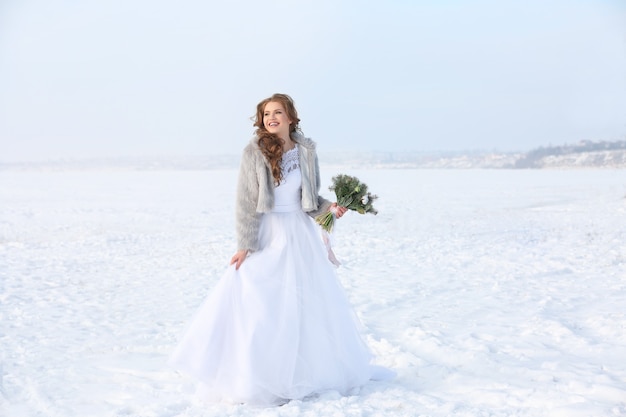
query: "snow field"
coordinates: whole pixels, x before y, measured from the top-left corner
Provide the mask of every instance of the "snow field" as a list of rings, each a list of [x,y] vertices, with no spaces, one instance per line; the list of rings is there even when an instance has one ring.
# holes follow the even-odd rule
[[[557,171],[535,170],[357,170],[326,166],[321,171],[327,185],[335,173],[355,174],[380,196],[377,216],[350,213],[338,222],[333,247],[342,264],[337,272],[363,325],[364,335],[381,364],[394,368],[399,376],[391,382],[371,382],[352,398],[331,392],[276,408],[197,404],[191,397],[194,382],[166,367],[166,358],[193,312],[224,271],[235,247],[233,210],[236,170],[190,171],[4,171],[0,173],[0,410],[7,416],[449,416],[626,416],[626,177],[621,170]]]

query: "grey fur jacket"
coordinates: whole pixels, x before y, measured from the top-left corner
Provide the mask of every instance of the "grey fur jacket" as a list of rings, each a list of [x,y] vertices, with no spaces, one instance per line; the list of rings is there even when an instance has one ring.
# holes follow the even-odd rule
[[[262,215],[271,211],[274,206],[274,184],[270,165],[258,146],[258,139],[256,135],[244,149],[241,161],[236,198],[236,218],[237,244],[238,250],[245,250],[254,251],[258,250],[258,234]],[[303,210],[313,217],[328,211],[332,203],[319,195],[320,181],[319,167],[315,142],[294,131],[291,136],[298,147],[301,173],[302,177],[302,196],[301,201]]]

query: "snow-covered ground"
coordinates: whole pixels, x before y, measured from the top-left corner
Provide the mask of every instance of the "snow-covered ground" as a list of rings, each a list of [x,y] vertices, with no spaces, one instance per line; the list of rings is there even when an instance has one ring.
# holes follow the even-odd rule
[[[269,409],[224,405],[205,406],[192,401],[193,382],[166,367],[166,358],[193,312],[223,272],[234,249],[233,199],[236,170],[176,171],[0,171],[0,415],[7,416],[442,416],[626,416],[626,170],[553,171],[549,170],[347,170],[326,166],[322,172],[327,184],[338,171],[356,175],[380,195],[378,216],[349,214],[337,224],[335,250],[343,265],[337,272],[364,326],[364,335],[381,364],[394,368],[399,375],[394,381],[369,383],[353,398],[331,393]]]

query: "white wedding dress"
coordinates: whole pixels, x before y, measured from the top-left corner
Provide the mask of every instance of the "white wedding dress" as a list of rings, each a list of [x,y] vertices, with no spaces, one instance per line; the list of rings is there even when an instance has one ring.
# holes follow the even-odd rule
[[[284,180],[275,189],[275,209],[262,217],[259,234],[260,250],[249,255],[238,271],[231,265],[200,307],[170,359],[174,367],[197,378],[200,382],[197,394],[202,399],[210,402],[223,401],[262,405],[280,404],[292,399],[301,399],[312,394],[333,390],[348,396],[369,380],[391,377],[392,372],[370,364],[371,355],[358,332],[358,322],[339,283],[320,235],[320,227],[301,209],[300,196],[301,179],[297,146],[283,155],[282,165]]]

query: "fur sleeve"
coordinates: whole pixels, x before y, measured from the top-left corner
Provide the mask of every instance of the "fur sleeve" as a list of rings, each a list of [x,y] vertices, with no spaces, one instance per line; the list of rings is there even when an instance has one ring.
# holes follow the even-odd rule
[[[256,251],[258,248],[258,233],[262,214],[256,211],[259,195],[259,181],[256,170],[256,155],[253,149],[247,146],[243,153],[240,168],[237,188],[236,205],[236,221],[237,243],[237,250],[243,250]]]
[[[321,184],[319,164],[317,155],[315,155],[315,159],[314,163],[315,171],[314,177],[315,181],[315,192],[318,200],[317,209],[307,212],[308,215],[314,218],[321,214],[326,213],[329,209],[332,203],[332,202],[326,199],[319,195]]]

